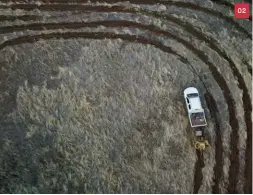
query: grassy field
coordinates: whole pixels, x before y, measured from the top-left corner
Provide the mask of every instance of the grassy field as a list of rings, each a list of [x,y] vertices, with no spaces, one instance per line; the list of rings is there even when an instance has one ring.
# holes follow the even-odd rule
[[[109,6],[113,1],[101,4],[83,4],[77,0],[67,2],[51,0],[35,4],[20,0],[10,4],[5,0],[1,0],[0,9],[0,169],[0,193],[247,193],[251,191],[250,175],[251,165],[251,74],[251,41],[250,34],[251,24],[248,20],[238,21],[231,16],[231,7],[213,2],[191,1],[165,2],[141,0],[134,5],[130,3],[121,3]],[[199,89],[209,125],[204,130],[211,147],[204,154],[203,163],[198,157],[191,143],[194,138],[193,130],[190,128],[183,97],[183,89],[192,85]],[[215,16],[218,12],[223,14]]]
[[[43,58],[55,64],[54,58],[57,48],[65,50],[79,47],[75,45],[88,45],[81,48],[81,55],[76,58],[69,67],[59,68],[57,75],[53,76],[40,86],[29,86],[28,82],[18,89],[16,101],[16,111],[11,114],[5,122],[9,120],[10,124],[4,125],[2,131],[7,127],[14,132],[20,132],[21,136],[16,137],[16,141],[12,139],[13,134],[7,134],[3,139],[8,151],[2,151],[3,159],[7,158],[10,152],[17,161],[12,171],[19,176],[15,183],[15,175],[8,174],[6,180],[6,187],[14,192],[29,192],[34,188],[40,192],[76,193],[81,192],[112,192],[144,192],[156,193],[158,188],[161,192],[188,192],[191,188],[191,180],[195,158],[194,151],[190,146],[185,129],[188,123],[181,101],[177,100],[180,94],[176,82],[172,82],[180,76],[175,74],[175,67],[170,66],[170,56],[151,47],[145,47],[138,44],[129,44],[120,50],[123,41],[102,41],[85,41],[80,41],[75,44],[71,42],[57,43],[53,42],[33,50],[36,56],[37,63],[44,50],[48,50],[48,56]],[[18,64],[26,62],[21,53],[16,56]],[[142,59],[146,59],[146,66],[142,64]],[[37,65],[35,61],[29,68]],[[162,78],[164,74],[170,77]],[[16,145],[18,141],[21,145]]]

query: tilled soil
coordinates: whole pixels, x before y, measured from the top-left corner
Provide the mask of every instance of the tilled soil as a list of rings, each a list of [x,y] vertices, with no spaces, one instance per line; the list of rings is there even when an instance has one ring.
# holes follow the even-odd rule
[[[1,67],[0,78],[1,106],[0,113],[3,119],[16,109],[18,88],[24,84],[20,81],[10,80],[8,66],[4,60],[6,53],[13,48],[17,53],[18,49],[26,50],[27,44],[35,44],[41,41],[60,40],[76,40],[80,39],[95,40],[102,40],[106,39],[116,40],[120,39],[127,43],[136,43],[144,45],[151,45],[157,49],[176,57],[178,62],[176,70],[182,72],[181,62],[190,68],[197,80],[194,85],[199,86],[203,95],[204,104],[207,111],[207,119],[214,125],[205,132],[210,135],[211,150],[202,156],[196,151],[196,161],[194,170],[193,193],[210,193],[209,187],[212,193],[252,193],[252,130],[251,79],[252,74],[251,57],[251,43],[252,39],[251,28],[252,19],[235,20],[232,15],[233,9],[233,2],[227,1],[197,1],[192,0],[186,1],[136,0],[125,2],[120,2],[116,0],[93,1],[77,0],[42,0],[33,2],[22,0],[0,0],[0,35]],[[183,80],[188,76],[182,74],[179,83],[181,92],[186,85],[190,85]],[[212,160],[214,165],[209,174],[205,174],[210,168],[205,169]],[[206,23],[202,18],[211,22]],[[210,31],[211,26],[216,29]],[[22,48],[15,47],[22,44]],[[145,188],[138,191],[145,192]],[[17,85],[11,87],[10,83]],[[217,56],[217,60],[211,56]],[[145,66],[145,58],[142,65]],[[177,44],[183,46],[178,48]],[[17,75],[17,79],[22,76]],[[28,75],[26,79],[30,80]]]

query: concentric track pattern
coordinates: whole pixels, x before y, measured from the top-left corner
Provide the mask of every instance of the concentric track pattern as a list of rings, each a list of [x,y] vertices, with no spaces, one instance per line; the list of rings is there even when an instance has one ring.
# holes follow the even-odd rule
[[[145,29],[157,35],[162,35],[175,40],[182,44],[191,51],[208,66],[214,78],[223,92],[228,108],[230,118],[229,123],[232,128],[231,141],[231,158],[230,156],[231,165],[229,173],[229,181],[228,192],[232,193],[236,192],[237,177],[239,168],[238,143],[238,130],[239,126],[236,116],[235,101],[229,88],[225,80],[214,64],[210,61],[208,56],[204,53],[185,40],[171,33],[150,25],[145,25],[131,21],[96,21],[98,22],[80,23],[63,23],[59,24],[51,23],[36,23],[16,26],[1,27],[0,33],[12,33],[20,31],[31,30],[39,31],[44,30],[71,29],[79,29],[89,27],[95,27],[102,25],[109,28],[118,27],[127,27]],[[243,77],[232,60],[224,50],[222,50],[217,41],[202,32],[195,29],[193,25],[170,15],[163,14],[153,11],[142,9],[137,10],[127,7],[121,6],[98,6],[74,5],[60,4],[65,1],[58,1],[48,0],[43,2],[60,3],[58,4],[41,4],[40,6],[32,4],[20,4],[2,5],[1,8],[6,8],[28,10],[38,9],[41,11],[73,11],[106,12],[131,13],[145,15],[158,18],[162,20],[173,22],[200,40],[204,41],[211,49],[215,51],[224,59],[228,62],[233,73],[238,82],[238,87],[243,90],[243,100],[245,120],[247,127],[247,133],[248,137],[247,142],[245,180],[250,182],[245,182],[244,192],[247,193],[251,192],[251,163],[252,162],[251,151],[252,142],[251,137],[251,99]],[[33,43],[41,39],[45,40],[62,38],[67,39],[79,38],[100,39],[107,38],[114,39],[118,38],[130,41],[136,41],[143,44],[150,44],[164,51],[178,56],[181,61],[187,62],[187,57],[179,54],[170,48],[157,41],[134,35],[129,35],[99,32],[100,33],[70,32],[65,33],[49,33],[19,37],[6,41],[0,45],[0,49],[10,46],[25,43]],[[206,100],[209,106],[210,111],[215,119],[216,125],[216,140],[215,155],[216,165],[214,168],[214,182],[213,193],[219,193],[219,183],[222,177],[221,170],[223,164],[222,155],[222,147],[221,138],[219,132],[219,123],[217,120],[217,114],[218,110],[216,106],[212,107],[209,105],[216,105],[214,98],[208,93]],[[154,4],[156,3],[181,7],[198,10],[211,15],[217,14],[216,11],[209,9],[190,3],[167,1],[168,2],[158,1],[139,0],[134,2],[137,4]],[[40,19],[27,14],[22,16],[0,16],[0,21],[12,21],[19,19],[25,21]],[[234,25],[240,31],[246,35],[250,40],[252,35],[231,18],[220,13],[218,15],[224,20]],[[200,175],[195,174],[195,179],[199,180]],[[248,64],[249,73],[251,73],[251,68]],[[25,1],[12,1],[15,2],[27,2]],[[110,1],[111,4],[117,1]],[[194,192],[198,191],[199,186]],[[73,0],[74,3],[78,2]],[[2,0],[1,2],[7,2]],[[196,165],[198,166],[198,161]]]
[[[202,33],[196,29],[195,29],[191,23],[178,19],[178,18],[171,15],[161,14],[155,11],[148,10],[144,9],[140,9],[130,8],[120,5],[104,6],[84,5],[72,4],[43,4],[39,5],[35,4],[13,4],[9,5],[0,5],[0,8],[5,9],[9,8],[13,10],[22,9],[28,11],[30,11],[38,9],[42,11],[69,11],[98,12],[112,12],[125,13],[144,14],[148,16],[160,18],[158,19],[165,19],[178,25],[179,25],[187,31],[194,35],[199,39],[206,42],[213,49],[222,56],[227,59],[227,58],[231,61],[228,57],[225,52],[221,50],[218,46],[217,47],[218,43],[215,39]],[[248,67],[248,71],[251,75],[252,70],[251,66],[248,64],[245,65]],[[247,33],[247,37],[251,39],[251,34]],[[232,62],[232,65],[234,70],[235,66]]]

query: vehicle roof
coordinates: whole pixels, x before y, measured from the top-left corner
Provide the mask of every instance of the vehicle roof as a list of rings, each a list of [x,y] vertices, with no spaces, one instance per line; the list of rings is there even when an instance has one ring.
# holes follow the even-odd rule
[[[195,110],[202,109],[201,102],[200,103],[200,98],[199,97],[195,97],[193,98],[189,98],[189,101],[193,110]]]
[[[197,88],[193,87],[189,87],[184,90],[184,95],[185,97],[189,94],[195,93],[199,93],[198,92]]]

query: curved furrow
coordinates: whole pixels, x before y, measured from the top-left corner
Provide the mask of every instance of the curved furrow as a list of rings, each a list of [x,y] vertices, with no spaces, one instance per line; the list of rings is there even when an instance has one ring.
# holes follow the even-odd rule
[[[181,61],[184,63],[188,61],[186,58],[178,54],[170,48],[166,46],[162,46],[162,44],[156,41],[151,41],[139,36],[123,35],[118,35],[112,34],[110,35],[107,33],[102,33],[98,36],[93,36],[94,35],[93,33],[88,33],[91,35],[84,38],[88,38],[94,39],[98,38],[100,39],[104,38],[108,38],[108,35],[110,39],[111,38],[120,38],[128,41],[139,42],[143,44],[150,44],[156,47],[157,47],[165,52],[178,56],[180,61]],[[199,182],[194,182],[195,186],[194,190],[197,191],[201,185],[202,179],[202,173],[201,171],[195,173],[195,179]],[[198,158],[197,162],[195,167],[197,170],[203,168],[203,165],[202,167],[198,167],[198,163],[203,164],[203,158],[201,162],[201,158]],[[34,40],[34,38],[29,41],[29,42],[33,42],[38,40],[35,38]],[[64,38],[72,38],[72,37],[68,37],[64,36]],[[49,39],[50,37],[51,36],[49,36],[45,38],[47,39]],[[201,79],[199,75],[197,73],[197,76]],[[101,37],[101,35],[106,35],[103,37]],[[75,36],[74,37],[79,37],[79,35]],[[58,38],[56,37],[51,37],[51,38]],[[95,35],[97,35],[97,33],[95,33]],[[205,85],[203,82],[203,81],[201,82]],[[45,37],[43,37],[44,40]],[[111,25],[114,26],[116,25]],[[152,27],[151,25],[150,27]],[[15,44],[17,44],[16,42]],[[2,50],[2,47],[1,48]],[[198,156],[198,153],[197,154]]]
[[[121,11],[119,10],[123,11],[121,9],[123,8],[120,6],[113,6],[114,11]],[[96,7],[100,10],[102,9],[103,11],[104,6],[100,7],[102,6],[98,7],[100,8]],[[203,36],[205,40],[205,35],[202,35],[199,37],[203,39]],[[88,8],[94,9],[92,8],[95,8],[91,6]],[[236,139],[231,139],[236,141],[238,140]],[[186,26],[186,28],[190,29],[189,28],[189,27]],[[222,51],[217,52],[220,54],[221,52]],[[231,158],[235,158],[233,155]],[[168,17],[164,17],[167,18],[168,20]],[[237,131],[232,131],[235,132]],[[148,12],[150,12],[149,10]],[[194,31],[196,31],[195,29]],[[234,135],[233,137],[235,137]],[[237,145],[236,143],[235,145]],[[235,170],[234,168],[233,170]],[[29,7],[29,6],[28,5],[28,7]],[[26,6],[26,8],[27,8],[27,7]],[[72,6],[72,8],[73,8],[73,7]],[[75,9],[75,8],[74,7],[74,9]],[[116,7],[116,10],[115,9]],[[97,11],[97,10],[96,9],[96,11]],[[128,11],[128,10],[127,9],[127,11]],[[131,10],[130,9],[130,11],[131,11]],[[152,11],[152,13],[153,13],[153,12]],[[178,24],[178,21],[177,22]],[[210,42],[209,41],[209,43],[210,43]],[[212,46],[212,43],[211,44]],[[214,48],[214,47],[213,46],[213,48]],[[223,53],[222,52],[222,54],[223,54]],[[223,56],[224,58],[224,55]],[[230,62],[231,62],[231,61],[230,60]],[[90,10],[90,9],[89,9],[89,10]]]
[[[125,20],[111,20],[109,21],[104,21],[86,22],[64,23],[58,23],[55,25],[54,23],[50,23],[40,24],[39,23],[35,24],[16,26],[13,26],[14,30],[15,31],[11,30],[10,31],[11,27],[6,27],[0,28],[0,31],[7,33],[8,32],[17,32],[16,29],[18,29],[18,31],[27,30],[45,30],[66,29],[78,29],[86,27],[97,27],[101,25],[107,27],[125,27],[138,28],[144,30],[148,30],[153,33],[157,35],[162,35],[175,40],[183,45],[188,49],[191,51],[198,57],[206,64],[210,67],[215,68],[214,72],[216,73],[212,76],[216,79],[217,72],[215,65],[210,62],[207,55],[193,46],[192,44],[167,31],[159,29],[160,28],[153,26],[155,25],[146,25],[139,23],[131,21]],[[8,41],[4,42],[1,47],[4,47],[4,45],[8,45]],[[234,115],[234,112],[229,114]],[[25,37],[29,39],[30,36]],[[18,40],[21,38],[15,38]],[[34,35],[35,37],[38,35]],[[220,72],[219,75],[221,75]]]
[[[152,45],[157,48],[158,48],[163,51],[179,57],[179,59],[183,62],[187,62],[188,60],[177,53],[171,48],[162,44],[161,42],[149,40],[144,37],[135,35],[116,34],[112,33],[97,33],[99,32],[93,33],[89,33],[85,32],[81,33],[71,33],[67,32],[69,33],[58,33],[44,34],[32,36],[27,36],[21,37],[6,41],[0,45],[0,50],[1,50],[8,46],[12,46],[24,43],[34,43],[40,40],[41,39],[45,40],[54,39],[71,39],[76,38],[97,39],[106,39],[104,38],[118,39],[118,38],[131,42],[137,42],[139,43]],[[15,99],[12,100],[15,101]]]
[[[251,194],[252,194],[252,130],[247,132],[246,150],[246,154],[245,169],[245,173],[244,171],[245,176],[244,193]],[[251,121],[251,115],[247,116]],[[251,127],[252,129],[252,126]]]
[[[210,113],[211,117],[214,118],[215,126],[214,126],[216,138],[215,143],[215,165],[213,169],[213,182],[212,193],[215,194],[220,194],[219,183],[220,182],[223,175],[223,168],[222,168],[224,163],[223,160],[223,154],[222,137],[220,129],[220,123],[218,115],[218,108],[215,100],[210,92],[207,87],[205,83],[201,77],[197,72],[194,67],[190,64],[189,64],[193,70],[194,74],[198,76],[206,91],[204,95],[205,100]],[[204,164],[203,160],[201,158],[197,152],[199,162],[196,162],[195,167],[196,171],[195,174],[195,178],[198,171],[200,176],[195,179],[203,181],[202,180],[203,175],[202,174],[201,167],[196,167],[199,165]],[[196,183],[194,183],[194,193],[197,194],[199,190],[200,186]]]
[[[40,0],[40,2],[49,3],[80,3],[87,2],[87,0],[86,1],[82,0]],[[234,7],[233,3],[230,2],[225,0],[210,0],[216,3],[217,4],[225,6],[231,9],[232,11],[234,8]],[[13,2],[14,3],[29,3],[29,1],[27,0],[0,0],[0,2],[5,3]]]
[[[0,15],[0,21],[13,21],[17,20],[26,21],[35,21],[39,19],[43,19],[42,18],[41,16],[33,15],[22,15],[18,16],[8,15]]]
[[[7,46],[15,45],[23,43],[33,43],[40,40],[41,39],[50,39],[61,38],[65,39],[76,38],[88,38],[97,39],[106,38],[110,38],[114,39],[119,38],[132,41],[136,40],[139,42],[144,43],[148,43],[153,45],[164,51],[168,49],[167,47],[160,43],[159,44],[155,43],[151,43],[147,40],[141,37],[133,35],[125,35],[110,33],[83,33],[85,32],[79,33],[70,32],[68,33],[54,33],[37,35],[20,37],[7,41],[0,45],[0,49],[2,49]],[[229,89],[224,78],[222,76],[217,70],[215,66],[211,63],[206,55],[202,53],[197,54],[199,58],[205,61],[213,75],[217,83],[219,83],[220,87],[223,91],[224,96],[228,105],[229,113],[229,121],[231,126],[233,130],[238,127],[238,122],[235,113],[235,103],[232,97],[231,91]],[[235,165],[237,166],[231,168],[235,169],[234,172],[237,173],[238,171],[238,164]],[[177,55],[179,54],[174,54]]]
[[[161,49],[166,52],[173,53],[171,54],[179,56],[182,62],[186,62],[188,60],[183,57],[179,55],[171,49],[165,46],[165,47],[160,43],[161,44],[154,43],[148,40],[146,40],[138,36],[138,39],[137,38],[137,36],[133,36],[123,35],[121,36],[111,37],[111,36],[108,38],[123,38],[129,41],[133,41],[138,40],[136,41],[146,44],[150,44],[156,46],[154,47],[159,47],[159,49]],[[200,187],[202,180],[202,174],[201,170],[203,167],[203,158],[200,157],[197,152],[198,159],[195,167],[196,171],[194,176],[195,180],[194,185],[194,192],[196,192],[197,193]],[[35,38],[29,40],[29,42],[33,42],[38,40]],[[87,36],[90,38],[96,38],[91,34],[90,33],[91,37]],[[55,38],[53,35],[53,37],[47,36],[46,38]],[[66,38],[72,38],[70,37],[63,37]],[[21,39],[22,43],[24,40]],[[14,43],[17,44],[18,42]],[[108,36],[107,34],[106,38]],[[198,166],[201,165],[201,167]],[[101,39],[100,35],[99,36]],[[42,37],[44,38],[46,37]],[[2,48],[1,46],[0,48]]]
[[[218,46],[219,45],[217,41],[213,38],[205,34],[193,27],[191,23],[182,20],[170,15],[157,13],[157,12],[144,9],[132,8],[128,8],[124,6],[112,5],[114,6],[102,6],[80,5],[57,4],[45,4],[41,5],[29,4],[13,4],[15,5],[6,6],[2,6],[6,8],[17,9],[32,10],[37,9],[47,11],[71,11],[75,10],[102,12],[116,12],[131,13],[140,14],[138,13],[144,14],[149,16],[153,16],[158,18],[165,19],[180,26],[188,32],[197,37],[198,39],[203,41],[207,43],[209,47],[215,51],[222,57],[227,60],[229,60],[229,64],[234,71],[236,77],[240,77],[240,81],[242,78],[240,75],[239,71],[231,58],[229,58],[225,51]],[[251,70],[249,73],[252,74]]]
[[[244,33],[249,37],[251,37],[251,34],[239,24],[235,21],[234,21],[232,17],[227,16],[220,12],[215,10],[204,7],[202,7],[196,4],[189,2],[174,1],[168,0],[169,1],[159,0],[129,0],[127,1],[133,4],[154,4],[173,5],[178,7],[190,9],[199,11],[210,14],[210,15],[217,16],[222,19],[223,19],[227,22],[233,25],[239,30]],[[118,3],[122,1],[117,0],[102,0],[101,2],[114,3]],[[50,0],[50,2],[55,3],[60,3],[56,0]],[[228,4],[224,2],[220,2],[218,3],[223,5],[225,4],[229,5]],[[70,2],[78,2],[78,0],[73,0]],[[64,0],[62,0],[62,3],[64,3]],[[95,1],[90,1],[93,2],[97,2]],[[232,8],[233,10],[233,6],[232,4]],[[231,4],[230,7],[231,9]]]
[[[230,2],[225,0],[210,0],[212,1],[216,3],[216,4],[223,5],[230,8],[232,11],[234,9],[234,5]]]
[[[112,22],[110,21],[113,24],[109,25],[108,21],[106,21],[108,27],[136,27],[141,29],[152,30],[153,33],[161,35],[167,36],[174,39],[183,44],[186,48],[190,50],[204,62],[208,66],[214,77],[217,82],[223,91],[224,96],[227,101],[229,109],[230,118],[234,121],[230,124],[237,124],[237,120],[235,114],[234,101],[231,96],[231,92],[226,84],[225,80],[214,65],[214,64],[209,61],[208,56],[191,45],[191,44],[184,40],[179,38],[175,35],[163,30],[155,29],[154,26],[149,25],[145,25],[128,21],[129,23],[125,25],[119,21]],[[20,44],[25,43],[33,43],[39,41],[40,39],[44,40],[53,39],[57,39],[64,38],[62,39],[81,38],[92,38],[96,39],[109,38],[115,39],[123,37],[124,41],[124,35],[120,34],[96,32],[97,33],[79,32],[67,32],[65,33],[54,33],[35,35],[18,37],[11,40],[6,41],[0,45],[0,50],[6,47]],[[137,41],[141,41],[148,43],[148,40],[143,37],[135,35],[125,35],[130,41],[136,39]],[[166,47],[168,51],[168,47],[163,45],[159,42],[154,42],[153,40],[153,44],[149,43],[149,44],[153,45],[164,51]],[[92,24],[93,27],[101,25],[105,26],[105,23],[101,22],[99,23],[95,22],[96,24]],[[171,53],[181,58],[181,56],[171,49],[170,50]],[[184,57],[183,62],[187,61]]]
[[[251,100],[248,89],[242,75],[240,73],[232,59],[228,56],[226,52],[219,47],[217,41],[210,37],[209,37],[195,29],[190,23],[186,22],[174,17],[168,15],[158,14],[158,13],[141,9],[142,13],[149,14],[157,17],[161,17],[177,24],[183,28],[187,31],[194,35],[200,40],[205,41],[211,49],[215,51],[228,62],[232,70],[233,74],[238,81],[238,86],[243,92],[242,98],[244,110],[244,118],[246,123],[247,131],[247,140],[246,142],[247,146],[252,146],[252,118],[251,120],[252,107]],[[239,151],[237,147],[239,138],[238,131],[239,126],[237,122],[237,124],[232,125],[231,142],[230,146],[231,148],[231,154],[230,158],[231,164],[229,174],[229,193],[233,193],[236,192],[236,183],[239,166]],[[247,169],[245,172],[245,176],[248,183],[251,184],[252,182],[252,147],[247,147],[246,152],[246,158],[245,162]],[[244,184],[250,187],[244,187],[252,189],[247,183]]]
[[[128,8],[121,6],[113,6],[109,7],[105,6],[99,6],[63,5],[43,5],[42,7],[35,5],[30,6],[25,4],[20,6],[24,9],[34,9],[39,8],[43,10],[50,10],[61,9],[66,10],[62,8],[70,9],[72,10],[76,8],[80,10],[81,9],[85,8],[86,11],[97,11],[103,12],[107,11],[119,12],[136,13],[140,12],[144,14],[168,20],[177,24],[190,33],[197,37],[198,39],[206,42],[210,48],[217,52],[223,58],[228,61],[234,75],[237,79],[239,88],[243,90],[243,96],[242,101],[243,99],[244,114],[245,120],[247,127],[247,146],[252,145],[252,141],[250,137],[252,129],[252,125],[251,116],[252,109],[250,96],[244,80],[242,76],[231,58],[229,58],[225,51],[219,48],[217,41],[210,37],[202,33],[197,30],[189,23],[181,20],[175,17],[163,14],[160,14],[156,12],[143,9],[136,10]],[[232,125],[231,144],[231,154],[230,158],[231,164],[229,174],[229,188],[231,193],[236,191],[236,184],[238,169],[239,169],[238,164],[239,161],[237,144],[238,146],[238,129],[239,127],[237,121],[236,124]],[[250,162],[252,162],[251,155],[252,148],[247,148],[246,153],[247,158],[245,163],[247,168],[251,166]],[[245,176],[248,181],[252,181],[251,177],[251,173],[245,171]],[[230,119],[231,125],[235,121]],[[18,8],[20,5],[17,5],[12,8]]]
[[[218,112],[217,104],[216,104],[215,100],[211,94],[207,91],[204,96],[205,96],[206,103],[211,115],[214,119],[215,123],[215,132],[216,136],[215,145],[215,161],[216,163],[214,167],[214,184],[212,189],[212,193],[215,194],[220,194],[219,185],[221,179],[223,175],[223,154],[222,139],[220,126]]]
[[[203,156],[199,150],[196,150],[197,158],[197,160],[195,164],[194,181],[194,185],[193,192],[194,194],[198,194],[200,188],[202,183],[203,178],[202,169],[205,165],[204,166]]]
[[[197,9],[197,7],[200,7],[194,4],[190,3],[179,2],[167,1],[164,3],[168,4],[172,4],[179,7],[181,6],[186,8],[190,8],[193,7],[193,9]],[[153,0],[149,2],[148,0],[146,0],[139,0],[134,3],[138,4],[137,3],[145,4],[143,3],[147,4],[147,1],[148,1],[149,4],[156,3]],[[244,62],[247,68],[248,72],[252,75],[252,69],[251,65],[246,62]],[[28,20],[32,19],[35,20],[36,17],[33,18],[28,16],[24,16],[23,18],[21,15],[20,19],[24,20]],[[117,10],[122,8],[122,6],[113,6],[114,11],[118,11],[119,12],[121,10]],[[3,20],[7,20],[9,18],[11,20],[15,20],[15,18],[11,17],[6,18],[5,16],[2,16]],[[96,11],[101,11],[102,8],[103,10],[103,7],[97,6],[96,5],[97,9]],[[94,6],[85,7],[88,9],[88,11],[92,11],[92,8],[90,8]],[[106,1],[114,2],[118,2],[118,0],[108,0]],[[73,8],[73,5],[70,6],[72,6],[71,10],[73,10],[72,8],[76,9],[76,4]],[[27,6],[22,7],[26,9],[27,9]],[[251,37],[250,33],[248,36],[251,38]],[[1,20],[1,15],[0,17],[0,22]],[[238,25],[238,23],[234,23],[237,25]],[[34,8],[37,6],[36,4]],[[16,6],[19,7],[19,5]],[[63,9],[66,10],[66,8]],[[161,3],[163,2],[162,0]],[[192,5],[187,5],[190,4]],[[224,51],[223,54],[224,56]],[[59,2],[61,2],[60,0]],[[62,2],[64,2],[63,0]],[[205,9],[207,9],[206,7]],[[219,53],[221,53],[220,51]],[[14,8],[15,10],[15,7]],[[217,42],[216,43],[217,45]]]
[[[249,63],[245,62],[244,62],[247,68],[248,72],[252,75],[252,67]]]
[[[212,104],[214,104],[217,109],[216,103],[209,90],[205,83],[194,67],[190,64],[188,64],[192,69],[194,74],[199,78],[203,86],[206,90],[204,97],[211,115],[214,119],[216,124],[215,129],[216,138],[215,145],[215,166],[213,169],[213,175],[214,173],[213,181],[214,185],[213,186],[212,193],[219,193],[219,183],[223,174],[222,166],[223,166],[222,152],[223,152],[221,135],[219,131],[217,135],[217,131],[219,130],[219,122],[217,118],[213,115]],[[197,158],[197,160],[195,164],[194,183],[193,192],[194,194],[198,194],[203,178],[202,168],[205,166],[204,161],[204,159],[199,150],[196,150]],[[218,109],[215,110],[218,111]]]
[[[247,146],[251,145],[252,141],[250,141],[251,136],[251,132],[248,131],[251,129],[251,109],[251,105],[247,105],[249,106],[247,111],[245,111],[245,118],[247,126],[248,132]],[[248,93],[247,88],[243,80],[242,75],[240,78],[240,75],[238,79],[239,83],[239,87],[240,85],[242,90],[243,88],[244,93],[243,97],[244,107],[244,109],[247,102],[251,104],[250,98],[247,93],[245,95],[245,88]],[[224,51],[220,50],[220,53],[224,55],[222,56],[231,64],[229,65],[233,64],[233,62],[226,54],[222,53]],[[251,167],[251,163],[248,162],[251,162],[251,157],[249,157],[246,154],[248,160],[246,160],[246,168],[248,164],[248,166]],[[235,74],[236,75],[240,74],[238,70],[234,70],[232,67],[232,69]],[[236,136],[234,136],[232,140],[237,140]],[[232,155],[231,158],[232,159],[233,159],[237,157]],[[248,148],[246,153],[249,154]],[[249,174],[249,171],[245,171],[248,172],[244,174]],[[233,182],[231,180],[231,186]],[[252,178],[248,176],[247,176],[245,177]],[[229,174],[234,174],[232,173],[231,173]],[[149,10],[148,12],[150,12]],[[235,133],[234,135],[236,135]],[[234,166],[233,164],[232,166]],[[248,168],[247,170],[249,170]],[[235,65],[234,66],[235,68]]]
[[[26,43],[34,43],[40,40],[61,39],[85,38],[88,39],[103,39],[107,38],[112,39],[119,39],[126,40],[132,42],[137,42],[143,44],[148,44],[156,47],[165,52],[170,53],[178,57],[183,62],[188,61],[188,60],[176,52],[171,48],[162,44],[161,42],[150,40],[142,36],[122,34],[109,33],[105,32],[75,32],[67,32],[65,33],[51,33],[47,34],[31,35],[15,38],[11,40],[6,41],[0,45],[0,50],[1,50],[8,46],[12,46],[21,44]]]
[[[40,2],[49,3],[83,3],[88,1],[86,0],[40,0]],[[216,3],[216,4],[223,5],[231,9],[235,8],[234,7],[233,3],[230,2],[225,0],[210,0],[212,1]],[[17,3],[29,3],[29,1],[27,0],[0,0],[0,2],[6,3],[10,2]],[[163,3],[166,1],[162,1],[160,0],[162,4]],[[249,0],[249,4],[250,3],[252,2]],[[112,0],[112,2],[114,1],[116,0]],[[110,1],[108,0],[107,0],[108,2]],[[92,2],[95,0],[91,1]],[[138,0],[137,1],[138,3]]]
[[[174,35],[166,31],[160,30],[157,28],[151,25],[143,25],[143,24],[130,21],[96,21],[98,22],[77,23],[79,22],[73,23],[59,23],[57,24],[53,23],[43,24],[35,23],[37,24],[24,25],[8,27],[0,28],[0,32],[7,33],[20,31],[27,30],[44,30],[65,29],[77,29],[85,27],[97,27],[101,25],[108,27],[135,27],[140,29],[149,30],[153,33],[156,34],[166,36],[171,38],[174,39],[182,44],[198,56],[202,56],[200,51],[195,48],[193,48],[190,44]],[[196,170],[195,176],[196,180],[202,180],[198,170],[198,163],[202,160],[198,158],[198,160],[196,166],[195,165],[197,172]],[[217,171],[221,171],[215,169],[214,172],[216,176],[214,181],[216,186],[218,186],[217,182],[219,182],[221,175],[220,173],[217,173]],[[197,192],[200,186],[196,184],[200,182],[195,182],[196,185],[193,192]],[[220,158],[218,163],[216,158],[217,166],[222,166],[222,162]],[[217,153],[222,153],[222,149],[220,147],[218,151],[216,150]],[[217,139],[217,144],[221,145],[221,139],[219,139],[218,141]],[[216,188],[216,192],[217,190],[219,188]]]
[[[200,11],[214,16],[218,16],[220,18],[224,20],[230,24],[235,26],[237,29],[239,31],[243,33],[249,38],[251,39],[252,37],[251,33],[250,33],[239,24],[236,22],[235,22],[233,18],[227,16],[220,12],[204,7],[202,7],[193,3],[187,2],[174,1],[168,0],[170,1],[154,0],[129,0],[127,1],[133,4],[148,4],[150,5],[155,4],[172,5],[177,7],[190,9]],[[119,3],[122,1],[116,0],[103,0],[100,2],[113,3]],[[66,3],[66,1],[52,1],[53,0],[49,1],[45,0],[41,2],[48,3]],[[75,0],[71,0],[73,1],[67,1],[69,3],[79,3]],[[87,0],[85,1],[81,1],[81,3],[88,3],[89,1]],[[18,6],[23,4],[15,4],[11,6],[13,6],[17,5]],[[56,5],[58,4],[53,4]]]
[[[251,193],[252,191],[252,133],[252,117],[251,119],[252,107],[251,100],[248,89],[242,75],[240,73],[233,61],[226,53],[226,52],[218,47],[218,43],[212,38],[207,36],[202,33],[198,32],[195,28],[190,25],[192,24],[185,22],[179,20],[181,19],[174,18],[174,22],[180,25],[180,21],[185,24],[181,26],[189,32],[193,32],[193,34],[199,39],[204,41],[208,43],[209,47],[215,51],[228,62],[231,68],[234,75],[238,81],[238,86],[243,92],[242,98],[244,110],[244,118],[246,123],[247,131],[247,136],[246,144],[247,146],[246,151],[245,168],[245,180],[246,180],[244,188],[246,193]],[[229,173],[229,193],[236,193],[236,183],[238,171],[239,167],[238,168],[239,162],[239,156],[238,158],[239,151],[237,147],[239,138],[238,131],[238,126],[231,126],[234,127],[231,136],[231,145],[230,143],[231,151],[231,157],[230,155],[231,167]],[[166,15],[165,18],[173,22],[170,16]],[[247,70],[252,74],[251,69]],[[157,16],[160,16],[160,14],[153,14]]]

